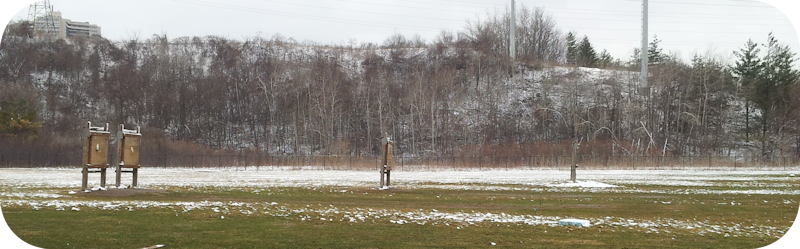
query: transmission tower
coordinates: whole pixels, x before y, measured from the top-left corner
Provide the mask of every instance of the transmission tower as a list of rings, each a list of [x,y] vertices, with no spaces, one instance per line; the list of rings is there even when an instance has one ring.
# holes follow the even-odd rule
[[[649,96],[648,73],[648,60],[649,56],[648,52],[648,0],[643,0],[642,3],[642,44],[640,53],[641,59],[641,79],[642,87],[645,91]]]
[[[516,25],[515,14],[516,16],[515,7],[515,1],[511,0],[511,18],[509,32],[510,32],[509,41],[510,44],[509,49],[510,57],[512,61],[515,59],[516,50],[515,47],[515,37],[516,39],[515,33]]]
[[[56,37],[57,35],[56,25],[52,14],[53,10],[52,6],[48,0],[43,0],[30,5],[29,10],[28,17],[28,21],[32,26],[34,34],[41,34],[47,37]]]

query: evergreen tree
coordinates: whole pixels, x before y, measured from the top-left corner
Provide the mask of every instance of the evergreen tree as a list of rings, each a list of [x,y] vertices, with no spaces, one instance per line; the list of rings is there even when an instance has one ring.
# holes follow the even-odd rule
[[[585,67],[594,67],[597,62],[597,55],[589,40],[587,36],[584,37],[577,47],[578,51],[577,52],[577,62],[578,66]]]
[[[640,66],[641,62],[640,48],[634,48],[631,56],[627,63],[628,63],[627,66],[632,68],[636,68]]]
[[[613,57],[606,51],[608,50],[603,49],[603,50],[600,54],[597,62],[597,66],[600,68],[606,68],[610,67],[613,63]]]
[[[567,64],[571,65],[575,65],[578,63],[576,62],[577,56],[577,44],[575,36],[571,31],[567,35],[567,55],[566,53],[567,59]]]
[[[650,42],[648,46],[648,65],[650,66],[659,65],[665,62],[669,57],[663,53],[663,49],[659,47],[661,40],[658,39],[657,36],[654,36],[653,41]],[[628,67],[637,68],[641,65],[641,48],[634,48],[633,53],[628,63]]]
[[[754,89],[755,94],[757,95],[754,99],[755,104],[762,110],[762,135],[766,135],[768,121],[774,113],[782,110],[787,107],[788,100],[792,97],[786,95],[789,91],[797,82],[800,77],[798,71],[794,69],[793,65],[796,60],[795,55],[788,46],[779,44],[771,32],[768,36],[768,43],[764,44],[767,53],[762,60],[761,68],[763,69],[759,79]]]
[[[648,49],[648,64],[649,66],[656,65],[663,63],[667,56],[663,54],[662,50],[659,46],[660,40],[654,34],[654,38],[652,42],[650,42]]]
[[[751,116],[753,95],[752,92],[753,88],[760,76],[762,63],[758,55],[759,51],[758,44],[749,39],[744,48],[743,48],[738,51],[734,51],[734,55],[739,59],[732,68],[732,71],[737,78],[740,95],[745,101],[745,137],[749,142],[750,128],[750,118]]]
[[[33,121],[38,116],[34,106],[23,99],[15,99],[17,100],[5,101],[0,102],[0,136],[22,138],[36,137],[38,134],[38,128],[42,127],[42,122]]]

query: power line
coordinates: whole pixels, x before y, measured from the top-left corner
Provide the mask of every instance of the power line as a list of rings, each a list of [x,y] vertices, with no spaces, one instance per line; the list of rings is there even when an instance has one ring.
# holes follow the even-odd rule
[[[716,6],[734,7],[738,7],[759,8],[771,8],[775,8],[771,6],[757,5],[740,5],[720,4],[702,3],[690,2],[681,2],[661,1],[653,1],[651,2],[660,3],[678,4],[693,5]]]
[[[261,0],[263,1],[291,5],[308,7],[325,9],[326,10],[335,10],[353,12],[363,13],[370,14],[387,16],[387,15],[391,16],[408,17],[419,19],[444,20],[445,21],[464,22],[464,20],[447,19],[443,18],[427,17],[417,16],[403,15],[387,13],[383,13],[368,11],[353,10],[337,8],[324,7],[320,6],[311,5],[294,3],[277,1],[273,0]]]
[[[755,23],[757,24],[751,23],[719,23],[697,22],[682,22],[666,21],[654,22],[657,23],[665,23],[688,24],[699,24],[722,25],[748,25],[753,26],[751,25],[761,26],[765,25],[782,26],[793,26],[790,24],[769,24]],[[582,20],[603,21],[626,22],[640,22],[635,20],[631,20],[609,19],[587,18],[565,18],[563,19]]]
[[[744,2],[759,3],[763,3],[780,4],[796,4],[800,5],[800,3],[796,2],[786,2],[768,1],[764,1],[746,0],[732,0],[730,1],[740,2]]]
[[[498,6],[498,5],[502,6],[506,6],[506,4],[505,3],[499,4],[484,3],[480,2],[465,1],[451,0],[442,0],[445,1],[459,3],[465,4],[463,3],[470,4],[479,4],[483,5]]]
[[[742,46],[746,43],[742,42],[741,43],[725,42],[705,42],[685,41],[663,40],[659,40],[659,44],[665,44],[688,45],[714,45],[727,46],[725,47],[732,46]],[[610,42],[614,43],[635,44],[639,44],[639,41],[631,40],[606,39],[591,39],[591,41],[598,42]]]
[[[768,20],[785,21],[789,20],[785,18],[774,18],[774,15],[736,15],[735,17],[729,14],[715,15],[710,14],[706,15],[699,16],[700,14],[672,13],[664,12],[660,12],[664,14],[654,15],[654,17],[665,18],[678,18],[701,19],[735,19],[740,20],[744,17],[748,17],[747,20]],[[548,12],[553,13],[559,13],[574,14],[587,15],[610,16],[621,16],[640,17],[640,14],[621,14],[603,13],[581,12],[557,11],[552,11],[548,10]],[[771,18],[751,18],[753,17],[773,17]],[[649,12],[652,14],[657,12]]]
[[[403,0],[399,0],[405,2],[417,3],[433,5],[447,6],[451,7],[455,5],[452,2],[457,3],[461,3],[457,6],[476,8],[490,8],[488,7],[475,6],[463,5],[466,4],[480,4],[482,3],[468,2],[461,1],[445,0],[441,0],[444,1],[450,2],[452,3],[445,3],[437,2],[425,1]],[[489,4],[483,4],[486,5],[490,6],[493,8],[502,7],[506,7],[505,3],[501,5]]]
[[[457,12],[464,13],[475,14],[475,11],[464,11],[449,9],[426,8],[420,7],[416,7],[399,5],[381,4],[370,2],[365,2],[349,0],[337,0],[343,2],[357,3],[362,4],[379,6],[394,7],[422,10],[442,11],[451,12]],[[474,7],[472,8],[476,8],[478,7]]]
[[[336,10],[347,11],[371,14],[387,15],[416,18],[461,22],[462,20],[426,17],[394,14],[388,13],[381,13],[369,11],[352,10],[337,8]],[[435,9],[414,7],[410,6],[392,5],[381,4],[361,2],[349,0],[339,0],[341,1],[393,7],[399,7],[417,9],[425,9],[441,11],[454,11],[451,9]],[[551,11],[558,13],[571,13],[597,15],[610,15],[619,16],[619,14],[598,13],[584,12],[576,12],[575,10],[579,11],[582,9],[561,9],[564,10],[570,10],[568,11]],[[608,19],[588,18],[560,17],[560,19],[592,20],[611,21],[634,21],[632,20]],[[265,0],[263,1],[292,5],[329,9],[332,8],[304,4],[290,3],[272,0]],[[655,12],[651,13],[659,13],[675,15],[692,15],[685,13]],[[235,10],[251,10],[244,7],[233,5],[226,5],[232,7],[239,8]],[[602,12],[614,12],[633,13],[630,11],[617,11],[605,10]],[[697,24],[702,22],[670,22],[673,23],[682,23]],[[302,15],[302,14],[286,12],[282,12],[283,14],[296,15]],[[694,18],[714,18],[704,14],[704,16]],[[225,4],[205,2],[206,4],[212,4],[223,5]],[[258,11],[273,12],[278,12],[280,11],[262,10]],[[475,13],[476,12],[462,11],[456,11],[457,12]],[[784,19],[776,19],[763,19],[766,20],[786,20]],[[417,28],[431,29],[427,27],[417,27],[414,28]],[[772,24],[755,24],[758,25],[774,25]],[[548,10],[558,10],[558,8],[552,8]],[[721,23],[706,23],[709,24],[723,24]],[[750,15],[753,16],[766,16],[764,15]],[[358,20],[351,20],[343,19],[341,20],[354,21]],[[628,16],[638,16],[638,14],[634,15],[632,14]],[[731,16],[723,14],[718,16]],[[738,14],[736,19],[741,19]],[[596,10],[587,10],[590,11],[598,11]],[[194,5],[198,3],[190,3]],[[338,18],[330,18],[334,20]],[[391,27],[395,27],[393,23]],[[200,2],[204,2],[204,1],[197,0]],[[745,25],[752,25],[750,24],[742,24]]]
[[[689,33],[712,34],[737,34],[752,35],[757,33],[736,32],[714,31],[697,31],[675,30],[660,30],[651,28],[652,33]],[[606,28],[584,27],[573,27],[565,26],[567,27],[562,26],[562,28],[577,29],[584,29],[601,30],[620,31],[624,31],[639,32],[639,29],[624,29]],[[794,33],[772,32],[773,34],[790,35],[795,35]],[[764,32],[765,34],[769,32]]]
[[[268,10],[249,8],[233,5],[214,3],[197,0],[194,2],[190,2],[178,0],[172,0],[174,1],[184,3],[232,10],[241,11],[264,14],[269,14],[295,18],[306,19],[335,22],[367,26],[380,27],[405,29],[425,31],[440,31],[440,29],[416,26],[381,23],[374,22],[366,23],[358,20],[313,16],[288,12]]]

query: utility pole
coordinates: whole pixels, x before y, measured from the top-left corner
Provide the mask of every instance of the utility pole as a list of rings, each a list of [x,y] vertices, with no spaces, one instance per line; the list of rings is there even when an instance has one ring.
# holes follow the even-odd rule
[[[510,57],[512,61],[512,63],[515,59],[515,31],[516,27],[515,14],[516,16],[515,9],[515,1],[511,0],[511,7],[510,28],[509,45],[510,43],[509,49]]]
[[[641,57],[641,79],[642,87],[647,95],[649,96],[649,87],[647,79],[648,73],[648,0],[643,0],[642,13],[642,44],[640,53]]]

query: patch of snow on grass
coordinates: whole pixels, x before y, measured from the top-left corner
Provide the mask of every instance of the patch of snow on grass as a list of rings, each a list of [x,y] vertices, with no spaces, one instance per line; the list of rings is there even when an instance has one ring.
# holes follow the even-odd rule
[[[562,219],[558,221],[558,224],[562,226],[572,226],[583,227],[587,227],[591,226],[591,224],[589,220],[579,219],[575,219],[571,218],[569,219]]]

